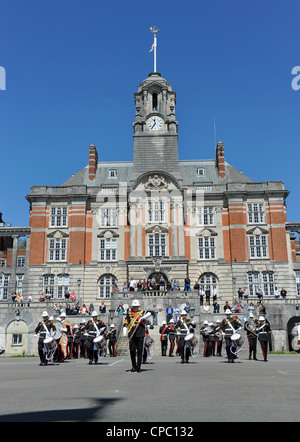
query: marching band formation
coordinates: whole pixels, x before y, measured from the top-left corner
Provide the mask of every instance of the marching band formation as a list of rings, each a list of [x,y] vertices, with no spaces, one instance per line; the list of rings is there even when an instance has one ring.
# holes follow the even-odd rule
[[[84,319],[79,325],[72,325],[67,319],[64,312],[54,321],[45,310],[42,315],[42,320],[35,329],[35,336],[39,334],[38,349],[41,367],[47,365],[49,361],[62,362],[66,359],[82,357],[88,358],[90,365],[105,357],[108,350],[111,357],[116,357],[116,346],[117,338],[115,325],[111,324],[109,328],[98,316],[96,311],[92,312],[92,317],[87,323]],[[234,363],[239,352],[244,348],[245,344],[240,332],[246,330],[249,349],[249,359],[257,360],[257,344],[260,343],[264,360],[267,361],[268,346],[271,350],[271,331],[270,324],[264,316],[254,319],[253,313],[244,316],[242,321],[229,310],[225,310],[226,317],[222,321],[217,319],[216,324],[205,321],[200,328],[200,334],[203,338],[204,348],[203,357],[222,356],[223,341],[225,345],[228,363]],[[139,300],[134,300],[126,315],[123,325],[123,336],[128,338],[127,342],[119,357],[121,357],[128,345],[132,367],[130,371],[140,373],[142,364],[154,356],[154,341],[150,335],[150,330],[154,328],[150,320],[151,312],[140,309],[140,304]],[[162,356],[167,356],[167,350],[169,341],[169,357],[174,357],[174,353],[180,356],[182,364],[189,363],[190,357],[197,358],[199,351],[199,340],[195,334],[196,322],[187,318],[187,312],[182,310],[176,324],[172,318],[168,324],[164,320],[159,330]]]

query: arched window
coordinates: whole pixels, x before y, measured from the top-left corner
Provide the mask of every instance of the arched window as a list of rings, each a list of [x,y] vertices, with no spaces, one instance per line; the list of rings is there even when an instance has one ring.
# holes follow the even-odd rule
[[[114,277],[111,275],[103,275],[99,280],[99,296],[101,299],[106,298],[110,298],[113,290],[113,286],[116,281],[115,277]]]
[[[218,294],[218,279],[214,274],[210,273],[206,273],[201,275],[199,279],[199,283],[200,287],[204,292],[205,293],[209,291],[211,297],[219,295]]]

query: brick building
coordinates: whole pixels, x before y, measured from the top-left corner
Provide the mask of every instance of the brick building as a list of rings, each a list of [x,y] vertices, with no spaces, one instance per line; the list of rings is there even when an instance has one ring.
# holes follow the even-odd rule
[[[254,296],[258,288],[262,288],[266,296],[273,297],[275,287],[286,289],[291,296],[300,295],[300,247],[297,238],[300,228],[300,223],[286,223],[286,199],[289,193],[281,181],[255,182],[226,162],[226,147],[219,141],[214,152],[206,152],[214,159],[178,160],[178,124],[175,111],[176,95],[171,85],[157,72],[150,74],[139,86],[134,96],[136,113],[133,128],[133,162],[101,162],[101,154],[93,144],[89,146],[87,165],[63,184],[55,187],[34,186],[26,197],[30,205],[30,228],[14,232],[8,227],[0,227],[1,248],[0,257],[0,297],[5,300],[13,289],[18,288],[37,299],[40,294],[47,292],[56,300],[63,299],[66,292],[76,292],[80,303],[96,303],[102,300],[109,301],[114,282],[120,288],[133,277],[137,281],[147,279],[179,280],[182,290],[184,278],[189,275],[193,286],[197,280],[205,289],[216,287],[221,299],[230,301],[239,287],[245,288],[249,297]],[[27,236],[26,248],[22,250],[9,237]],[[23,269],[18,268],[17,259],[23,257]]]

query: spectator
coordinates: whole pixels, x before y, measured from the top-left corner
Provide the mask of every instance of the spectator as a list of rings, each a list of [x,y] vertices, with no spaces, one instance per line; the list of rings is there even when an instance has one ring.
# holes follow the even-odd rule
[[[189,275],[187,275],[184,281],[184,291],[191,291],[190,280]]]
[[[106,306],[104,302],[102,302],[99,307],[100,314],[104,314],[102,315],[106,314]]]
[[[224,312],[227,310],[231,310],[231,308],[229,304],[228,305],[228,301],[226,301],[224,306],[223,307]]]
[[[203,312],[206,314],[210,313],[210,307],[208,303],[206,301],[203,306]]]
[[[92,303],[91,303],[88,309],[88,310],[89,315],[93,314],[92,313],[95,309]]]
[[[238,299],[241,300],[243,299],[243,296],[244,292],[240,287],[238,290]]]
[[[217,300],[216,299],[213,303],[213,309],[214,307],[213,313],[219,313],[220,309],[220,306]]]
[[[169,303],[167,308],[166,309],[166,319],[167,325],[172,318],[173,316],[173,308],[172,308],[170,303]]]
[[[279,291],[277,287],[275,287],[274,294],[275,299],[279,299],[279,295],[280,297],[279,292]]]
[[[217,289],[215,285],[213,288],[213,302],[217,300]]]
[[[174,317],[175,325],[178,321],[180,313],[180,309],[177,304],[175,304],[174,313]]]
[[[89,311],[85,304],[84,303],[81,309],[81,314],[84,315],[88,314]]]
[[[283,288],[282,287],[280,294],[282,298],[282,299],[286,299],[287,293],[287,291]]]
[[[129,284],[129,290],[130,292],[134,292],[137,284],[133,277],[132,277]]]
[[[203,302],[205,293],[203,289],[204,288],[200,286],[199,289],[198,293],[200,298],[200,305],[203,305]]]
[[[210,298],[211,294],[210,292],[210,288],[208,285],[205,290],[206,302],[209,306],[210,304]]]

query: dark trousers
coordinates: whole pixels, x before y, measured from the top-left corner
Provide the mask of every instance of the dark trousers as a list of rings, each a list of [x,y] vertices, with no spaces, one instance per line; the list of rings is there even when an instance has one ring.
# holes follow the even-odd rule
[[[136,369],[140,369],[141,367],[143,352],[144,341],[144,337],[138,337],[138,338],[134,336],[131,340],[129,345],[130,351],[130,355],[132,364],[132,368]]]
[[[46,361],[44,350],[44,345],[43,340],[39,340],[38,345],[38,354],[39,352],[40,361],[43,365]]]
[[[190,349],[186,342],[182,337],[180,340],[179,338],[179,345],[181,360],[184,361],[188,362],[189,361],[190,353]]]
[[[112,341],[110,339],[108,346],[110,355],[116,357],[116,340]]]
[[[167,339],[165,339],[163,340],[162,338],[161,343],[161,350],[162,356],[166,356],[168,342]]]
[[[93,362],[93,360],[96,364],[98,361],[98,351],[96,350],[94,350],[94,344],[93,340],[87,340],[87,355],[90,362]]]
[[[175,345],[175,337],[174,339],[170,338],[169,340],[170,342],[169,355],[170,357],[173,353]]]
[[[268,341],[264,341],[260,340],[259,342],[260,342],[261,347],[264,359],[265,360],[267,360],[267,355],[268,345]]]
[[[226,335],[225,340],[226,346],[226,350],[228,361],[230,361],[234,359],[235,358],[232,352],[231,351],[232,341],[230,335],[228,338]]]
[[[253,359],[256,359],[257,347],[257,337],[248,337],[249,351],[249,357],[250,359],[253,354]]]

